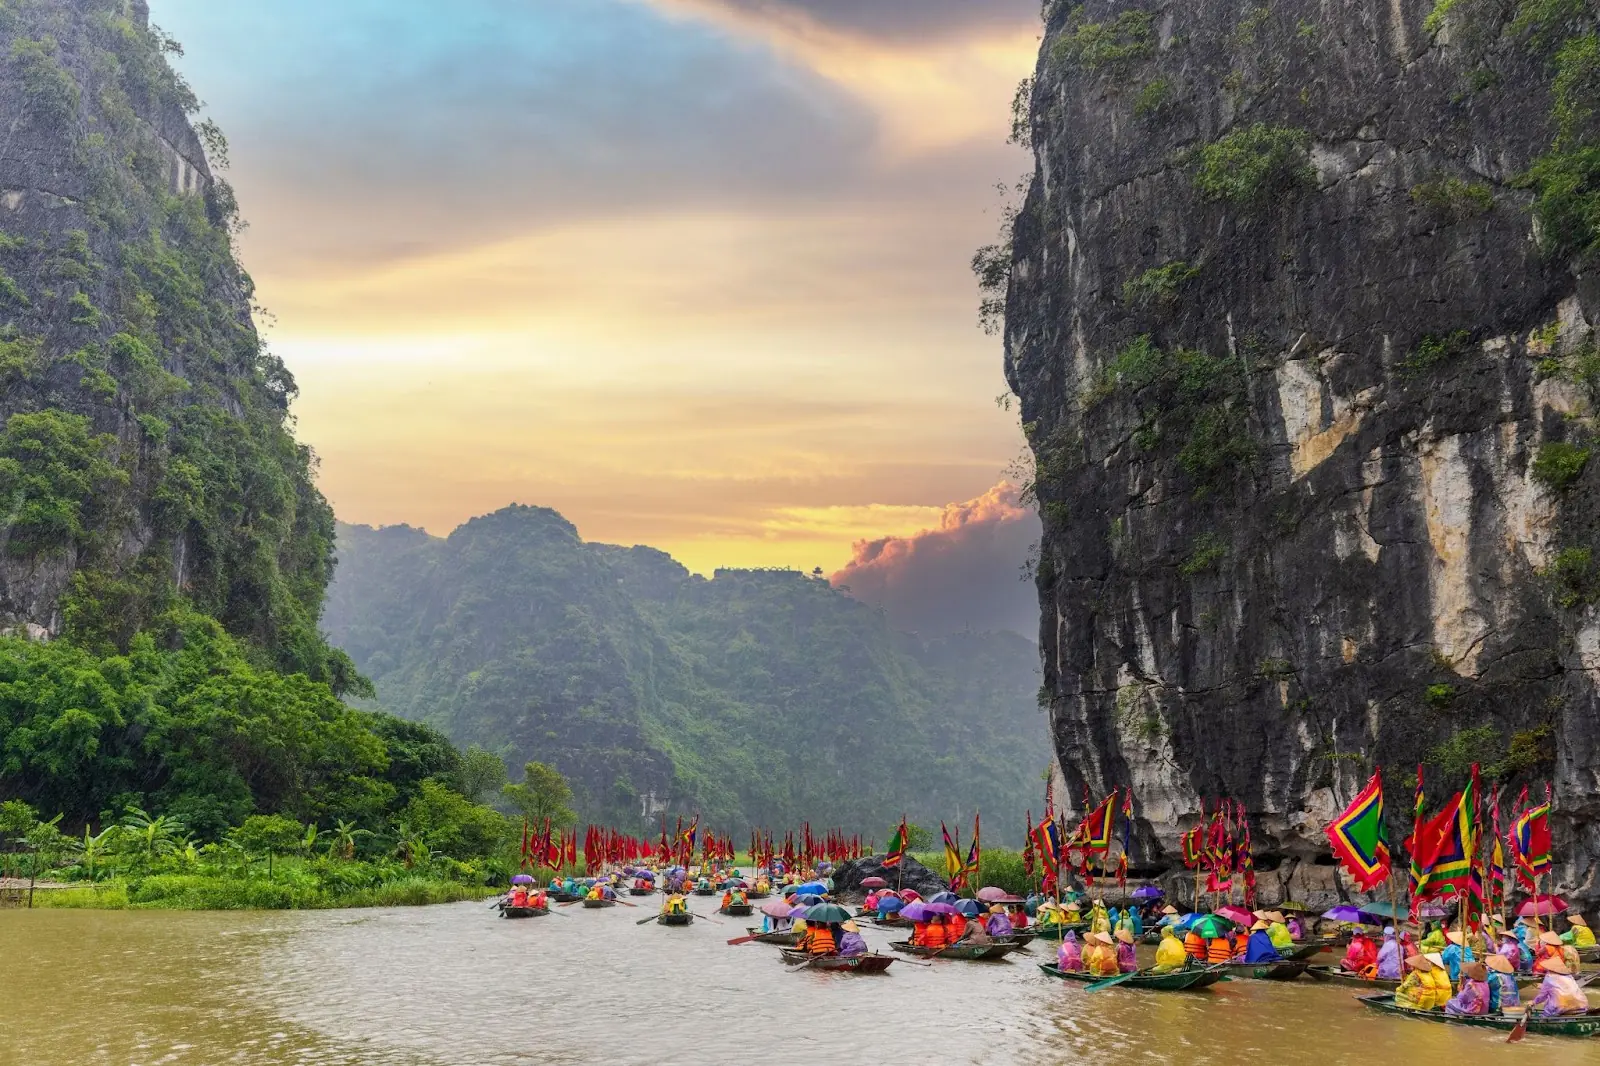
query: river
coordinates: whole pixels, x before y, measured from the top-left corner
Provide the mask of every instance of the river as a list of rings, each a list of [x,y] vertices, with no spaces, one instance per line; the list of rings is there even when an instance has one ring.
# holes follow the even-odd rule
[[[496,1066],[500,1064],[655,1063],[665,1059],[703,1063],[1167,1063],[1305,1062],[1400,1066],[1600,1063],[1600,1043],[1536,1037],[1508,1047],[1504,1034],[1371,1015],[1341,987],[1238,981],[1189,995],[1115,989],[1090,995],[1038,972],[1046,948],[999,963],[938,962],[927,968],[898,963],[883,977],[790,971],[771,946],[725,944],[743,931],[737,919],[679,929],[634,925],[648,910],[564,908],[547,918],[504,922],[482,903],[411,909],[320,912],[0,911],[0,1063],[33,1066],[194,1064],[361,1066]],[[867,930],[873,948],[886,948],[888,934]]]

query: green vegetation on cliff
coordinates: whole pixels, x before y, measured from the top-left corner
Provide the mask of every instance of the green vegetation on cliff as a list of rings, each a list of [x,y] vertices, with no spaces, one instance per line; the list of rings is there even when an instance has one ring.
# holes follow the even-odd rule
[[[235,258],[238,206],[210,164],[225,161],[226,145],[214,125],[190,126],[197,99],[166,61],[177,45],[144,22],[143,5],[116,0],[0,0],[0,107],[9,130],[0,143],[0,632],[0,796],[28,802],[75,835],[147,810],[201,845],[231,839],[230,829],[264,815],[394,837],[431,793],[443,839],[475,825],[458,857],[488,854],[510,833],[503,818],[459,794],[461,756],[433,729],[348,708],[340,697],[372,691],[344,654],[328,646],[317,626],[332,568],[333,514],[312,481],[315,458],[289,431],[294,379],[261,342],[252,322],[252,283]]]
[[[892,632],[880,614],[841,591],[795,572],[725,571],[703,580],[655,549],[585,544],[567,521],[548,509],[513,507],[469,522],[443,541],[409,528],[340,527],[340,574],[329,595],[328,632],[374,680],[386,708],[440,727],[455,740],[502,752],[514,766],[532,758],[553,765],[573,781],[579,813],[591,819],[648,827],[659,813],[701,813],[711,824],[736,830],[747,824],[788,825],[801,818],[877,834],[901,809],[932,823],[979,809],[1012,816],[1037,795],[1045,731],[1036,703],[1036,650],[1015,634],[962,634],[926,640]],[[995,841],[1018,835],[1001,823]]]

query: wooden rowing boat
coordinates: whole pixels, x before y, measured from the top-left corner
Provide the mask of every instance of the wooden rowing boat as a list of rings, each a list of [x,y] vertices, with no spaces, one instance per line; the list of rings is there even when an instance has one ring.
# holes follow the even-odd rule
[[[870,954],[849,957],[835,956],[815,956],[802,952],[785,950],[781,952],[782,960],[789,965],[802,965],[809,964],[813,969],[861,973],[883,973],[896,960],[889,956]]]
[[[752,900],[756,900],[769,898],[771,893],[766,891],[751,890],[747,892],[747,897]]]
[[[1328,949],[1324,945],[1313,943],[1312,944],[1298,945],[1291,951],[1285,954],[1280,952],[1286,960],[1293,961],[1308,960]]]
[[[549,891],[548,896],[549,900],[554,903],[568,903],[577,902],[584,898],[582,895],[557,891]]]
[[[687,913],[674,913],[672,914],[659,914],[656,919],[658,924],[669,926],[687,926],[693,923],[694,915]]]
[[[1521,1014],[1473,1015],[1450,1015],[1441,1010],[1420,1010],[1398,1006],[1391,994],[1356,997],[1363,1005],[1383,1013],[1432,1021],[1507,1031],[1516,1027],[1522,1020]],[[1547,1018],[1534,1014],[1527,1019],[1526,1028],[1528,1032],[1541,1035],[1588,1037],[1600,1036],[1600,1009],[1591,1009],[1587,1013]]]
[[[1082,933],[1090,928],[1089,923],[1080,922],[1060,925],[1052,924],[1036,924],[1030,927],[1039,938],[1054,941],[1062,941],[1067,932]]]
[[[1007,942],[999,942],[986,945],[958,944],[939,949],[914,945],[909,942],[896,942],[890,945],[894,951],[925,957],[933,957],[971,961],[998,960],[1019,949],[1017,945]]]
[[[1148,972],[1139,974],[1121,982],[1118,987],[1139,988],[1156,991],[1184,991],[1201,989],[1230,979],[1228,975],[1213,967],[1185,969],[1163,974]],[[1064,971],[1054,964],[1040,964],[1041,971],[1060,979],[1087,984],[1106,979],[1083,972]]]
[[[628,893],[633,896],[645,896],[653,894],[656,890],[652,888],[629,887]]]
[[[1322,966],[1311,966],[1307,972],[1320,981],[1328,981],[1349,986],[1392,991],[1398,987],[1401,982],[1397,979],[1366,978],[1334,967]]]
[[[881,919],[869,917],[865,919],[880,927],[909,927],[914,924],[908,920],[898,917],[898,915],[889,915]]]
[[[549,915],[549,907],[515,907],[507,905],[502,905],[501,910],[502,917],[512,919],[530,918]]]
[[[753,909],[752,905],[748,903],[742,904],[730,904],[719,909],[719,913],[733,917],[749,916],[753,913]]]
[[[692,894],[700,896],[711,896],[716,894],[716,890],[713,888],[701,888],[697,887],[692,890]]]
[[[1238,963],[1220,964],[1213,968],[1218,968],[1237,978],[1277,981],[1292,981],[1297,979],[1308,971],[1310,963],[1306,961],[1291,961],[1287,960],[1273,963]]]
[[[1031,931],[1015,932],[1007,936],[995,938],[998,941],[1002,941],[1014,944],[1019,948],[1025,948],[1037,938],[1038,933]]]
[[[747,927],[747,932],[756,942],[787,947],[792,947],[798,945],[800,938],[800,934],[789,932],[764,932],[752,927]]]
[[[582,902],[583,907],[589,909],[598,909],[614,907],[617,901],[603,898],[599,899],[593,899],[585,898]]]

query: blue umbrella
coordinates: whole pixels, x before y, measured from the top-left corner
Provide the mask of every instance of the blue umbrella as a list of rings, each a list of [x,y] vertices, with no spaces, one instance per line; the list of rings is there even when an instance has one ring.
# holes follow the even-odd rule
[[[960,914],[967,917],[975,917],[983,913],[985,909],[979,901],[971,899],[962,899],[954,905]]]
[[[891,896],[886,896],[879,899],[878,909],[882,912],[889,913],[895,913],[900,911],[907,905],[899,897]]]
[[[821,896],[814,893],[798,893],[798,892],[789,897],[792,902],[804,906],[811,906],[822,902]]]
[[[961,898],[953,892],[949,891],[942,891],[927,899],[929,903],[955,903]]]
[[[801,885],[796,888],[796,892],[800,893],[823,894],[829,890],[827,885],[819,881],[817,882],[811,882]]]

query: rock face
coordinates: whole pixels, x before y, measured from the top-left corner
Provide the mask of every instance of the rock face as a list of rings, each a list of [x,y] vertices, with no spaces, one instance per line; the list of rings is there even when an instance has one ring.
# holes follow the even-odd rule
[[[925,898],[948,889],[948,882],[910,856],[905,856],[899,867],[887,867],[883,865],[884,856],[873,855],[843,863],[833,872],[834,896],[864,896],[869,890],[863,888],[861,882],[870,877],[880,877],[891,887],[913,889]]]
[[[1045,535],[1038,567],[1045,683],[1067,796],[1131,783],[1140,802],[1139,861],[1176,866],[1177,838],[1204,799],[1236,797],[1250,808],[1265,878],[1322,863],[1315,887],[1334,891],[1323,827],[1378,764],[1384,768],[1393,841],[1409,831],[1413,766],[1421,764],[1434,811],[1482,763],[1488,791],[1556,785],[1558,883],[1584,897],[1597,894],[1588,872],[1600,854],[1600,673],[1594,570],[1596,464],[1589,463],[1600,281],[1547,186],[1518,180],[1540,159],[1594,140],[1593,116],[1561,109],[1574,95],[1553,73],[1571,69],[1592,104],[1596,66],[1572,58],[1595,34],[1595,5],[1416,0],[1089,3],[1051,5],[1027,120],[1038,168],[1014,228],[1006,311],[1006,367],[1034,452]]]
[[[0,400],[0,632],[50,639],[66,633],[95,648],[118,649],[180,599],[270,654],[275,666],[359,688],[342,656],[330,656],[315,627],[323,590],[332,572],[332,513],[311,481],[312,455],[285,428],[294,379],[261,344],[251,320],[252,283],[234,257],[237,208],[227,183],[213,173],[206,149],[225,159],[225,142],[209,124],[205,145],[190,120],[198,101],[166,61],[173,42],[150,28],[144,0],[20,0],[0,6]]]

